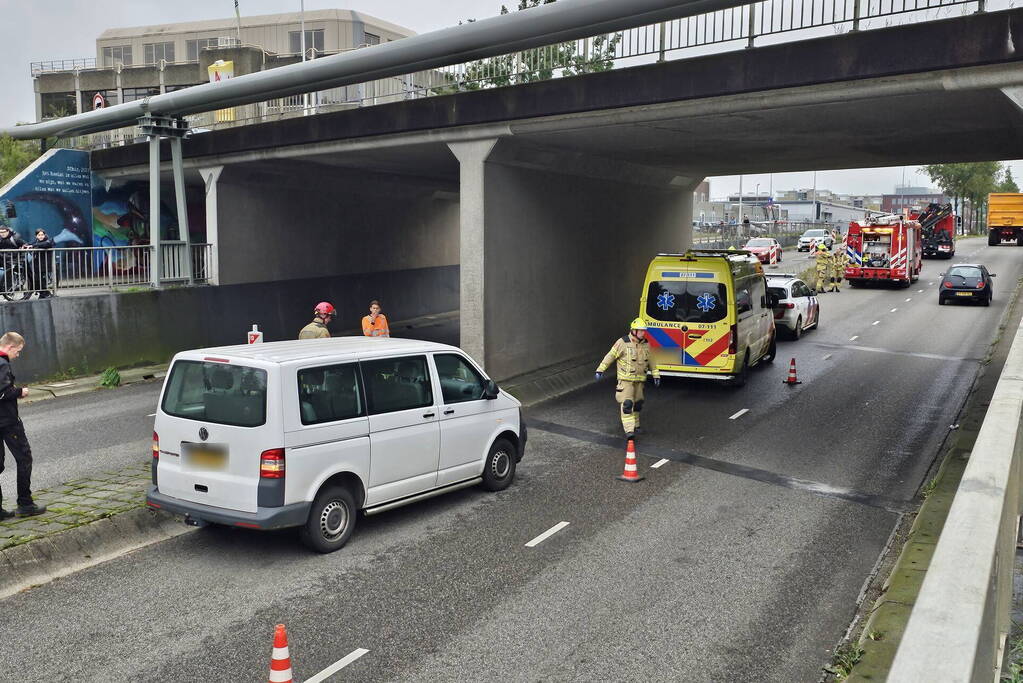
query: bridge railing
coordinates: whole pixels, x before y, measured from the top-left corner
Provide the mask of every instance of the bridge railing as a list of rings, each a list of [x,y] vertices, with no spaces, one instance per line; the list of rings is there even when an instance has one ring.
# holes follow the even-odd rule
[[[916,23],[984,10],[1010,8],[1015,0],[766,0],[611,34],[606,34],[479,60],[457,63],[431,70],[300,95],[191,115],[187,118],[196,132],[412,99],[521,84],[750,47],[825,35],[829,28],[836,33],[887,27],[895,23]],[[57,144],[64,147],[95,148],[129,144],[143,140],[135,126],[59,140]]]
[[[1000,680],[999,670],[1010,625],[1014,564],[1021,509],[1023,437],[1023,325],[1017,331],[982,424],[895,657],[888,680],[903,682],[941,681],[951,683]]]

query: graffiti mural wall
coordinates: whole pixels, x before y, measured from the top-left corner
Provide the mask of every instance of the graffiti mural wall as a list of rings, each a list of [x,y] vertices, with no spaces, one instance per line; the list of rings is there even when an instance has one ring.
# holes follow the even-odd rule
[[[109,183],[101,175],[94,175],[92,189],[92,233],[95,246],[121,246],[149,244],[150,231],[147,221],[149,202],[149,186],[147,182],[132,181],[121,183]],[[160,215],[161,239],[173,241],[184,239],[177,222],[173,187],[162,186],[161,190]],[[187,193],[187,208],[189,216],[189,231],[193,244],[205,241],[205,201],[201,191],[191,189]]]
[[[0,210],[0,220],[24,238],[39,229],[44,229],[59,247],[92,246],[92,192],[89,154],[83,151],[60,149],[51,149],[0,190],[0,207],[13,206],[13,217],[8,217],[8,211]]]

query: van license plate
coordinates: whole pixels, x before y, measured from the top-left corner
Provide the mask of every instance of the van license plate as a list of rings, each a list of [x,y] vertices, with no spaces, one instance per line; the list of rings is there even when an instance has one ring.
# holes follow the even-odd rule
[[[959,296],[965,296],[967,297],[972,296],[972,292],[957,292],[956,295]]]
[[[186,463],[192,469],[211,471],[221,471],[226,469],[227,463],[227,448],[222,446],[191,444],[183,447]]]

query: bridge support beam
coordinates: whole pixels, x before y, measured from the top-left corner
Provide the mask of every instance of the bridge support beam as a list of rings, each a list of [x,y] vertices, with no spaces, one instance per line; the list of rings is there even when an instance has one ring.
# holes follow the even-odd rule
[[[509,137],[449,144],[460,165],[460,264],[461,346],[499,380],[603,352],[637,314],[647,264],[656,253],[680,251],[691,243],[692,191],[700,179],[681,178],[670,171],[545,148],[530,147]]]

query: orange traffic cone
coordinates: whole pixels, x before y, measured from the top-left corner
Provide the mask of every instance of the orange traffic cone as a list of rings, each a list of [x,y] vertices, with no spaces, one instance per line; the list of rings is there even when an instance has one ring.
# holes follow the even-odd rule
[[[786,380],[783,380],[783,384],[791,385],[802,384],[797,378],[796,367],[796,363],[794,357],[790,360],[790,366],[788,376]]]
[[[618,477],[621,480],[629,482],[637,482],[643,479],[638,473],[636,454],[634,440],[630,438],[627,443],[626,457],[625,462],[624,471],[622,475]]]
[[[286,630],[284,624],[278,624],[275,630],[272,657],[269,678],[269,683],[292,683],[293,678],[288,646]]]

